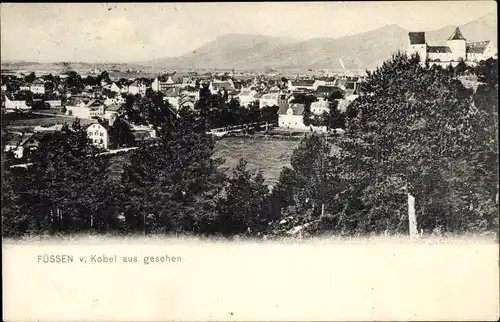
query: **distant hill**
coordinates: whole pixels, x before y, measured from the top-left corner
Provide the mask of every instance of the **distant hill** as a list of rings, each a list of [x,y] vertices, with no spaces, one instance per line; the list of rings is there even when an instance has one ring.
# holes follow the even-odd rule
[[[180,57],[172,58],[166,58],[149,61],[146,64],[151,66],[165,68],[175,67],[182,68],[234,68],[243,67],[249,64],[257,64],[260,68],[267,65],[259,60],[266,53],[276,51],[282,46],[294,43],[294,40],[287,38],[272,37],[259,35],[243,34],[227,34],[195,50],[191,53]],[[269,68],[274,67],[270,65]]]
[[[342,68],[338,59],[342,60],[347,69],[356,70],[375,67],[390,56],[394,52],[407,49],[408,41],[408,31],[396,25],[388,25],[375,30],[344,37],[334,38],[319,38],[296,42],[290,39],[264,36],[260,35],[236,34],[225,35],[190,53],[180,57],[159,59],[144,63],[157,68],[216,68],[255,69],[278,68],[317,68],[338,69]],[[492,40],[496,47],[497,41],[497,20],[495,12],[460,26],[465,37],[470,41],[483,40]],[[457,26],[448,26],[438,30],[426,32],[427,42],[432,45],[443,44]]]
[[[495,13],[490,13],[480,18],[460,26],[463,36],[469,41],[474,41],[491,40],[495,46],[498,44],[497,27],[497,18]],[[448,26],[438,30],[426,32],[426,39],[429,45],[433,45],[444,44],[446,40],[453,32],[456,26]]]
[[[235,33],[224,35],[185,55],[173,58],[160,58],[145,62],[131,63],[102,64],[80,63],[73,62],[68,64],[60,63],[40,63],[16,61],[2,61],[1,69],[50,70],[56,72],[69,68],[78,71],[87,71],[92,68],[98,67],[104,70],[145,70],[156,72],[167,69],[223,69],[252,70],[285,69],[291,70],[320,69],[341,70],[340,58],[348,70],[357,71],[375,67],[399,50],[406,50],[408,45],[408,30],[396,25],[387,25],[378,29],[345,37],[333,38],[317,38],[304,41],[297,41],[287,38]],[[497,21],[496,12],[484,16],[459,26],[463,34],[469,41],[490,40],[497,46]],[[452,33],[456,27],[451,25],[434,31],[426,31],[426,39],[428,44],[433,45],[445,44],[446,40]]]

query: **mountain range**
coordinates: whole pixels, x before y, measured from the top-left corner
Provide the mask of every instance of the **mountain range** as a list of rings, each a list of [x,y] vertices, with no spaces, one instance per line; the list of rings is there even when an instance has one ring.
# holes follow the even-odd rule
[[[204,68],[249,70],[274,68],[289,69],[302,69],[306,68],[339,70],[341,68],[340,58],[348,70],[362,70],[375,67],[398,50],[406,50],[408,46],[408,30],[396,25],[387,25],[378,29],[353,35],[336,38],[316,38],[303,41],[296,41],[292,39],[259,35],[241,34],[228,34],[220,37],[188,54],[179,57],[169,58],[161,58],[142,63],[155,69],[184,68],[193,69]],[[497,18],[495,13],[491,13],[472,21],[459,26],[465,38],[469,41],[491,40],[497,47]],[[429,45],[444,45],[446,40],[453,32],[456,27],[450,25],[435,31],[426,31],[426,40]]]

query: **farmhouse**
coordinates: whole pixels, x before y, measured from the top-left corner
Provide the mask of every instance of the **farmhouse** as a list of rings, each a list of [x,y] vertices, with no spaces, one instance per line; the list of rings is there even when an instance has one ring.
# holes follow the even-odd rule
[[[117,93],[121,93],[122,90],[121,87],[114,82],[113,82],[110,87],[110,91]]]
[[[278,112],[279,126],[280,127],[291,129],[309,129],[303,122],[303,113],[305,106],[304,104],[295,104],[293,103],[288,105],[283,105],[279,108]]]

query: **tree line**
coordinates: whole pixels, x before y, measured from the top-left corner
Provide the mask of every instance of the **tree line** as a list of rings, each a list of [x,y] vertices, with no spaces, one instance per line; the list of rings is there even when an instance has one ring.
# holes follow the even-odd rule
[[[2,223],[4,235],[75,233],[85,231],[146,234],[191,234],[211,236],[281,236],[298,225],[311,234],[331,233],[350,236],[377,233],[405,234],[408,230],[406,193],[415,195],[418,229],[428,233],[485,233],[498,231],[498,79],[496,58],[481,62],[475,69],[479,83],[475,90],[464,87],[454,72],[446,68],[422,66],[418,57],[397,53],[376,70],[369,73],[363,94],[350,105],[345,115],[345,134],[331,137],[313,133],[306,135],[292,153],[290,166],[282,169],[278,182],[270,189],[265,184],[262,172],[250,171],[244,159],[228,174],[221,169],[222,160],[214,158],[215,139],[205,133],[213,124],[208,113],[182,109],[175,113],[161,104],[161,98],[152,99],[144,105],[142,114],[157,132],[158,139],[154,144],[140,145],[130,156],[120,176],[110,176],[113,170],[109,157],[98,156],[99,150],[90,144],[85,131],[78,123],[43,138],[33,157],[33,166],[26,168],[3,168]]]

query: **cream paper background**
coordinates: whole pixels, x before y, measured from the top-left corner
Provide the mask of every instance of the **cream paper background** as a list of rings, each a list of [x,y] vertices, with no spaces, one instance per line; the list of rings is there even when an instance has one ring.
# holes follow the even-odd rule
[[[197,320],[201,321],[230,320],[307,321],[322,320],[497,320],[499,316],[499,254],[498,243],[483,241],[425,241],[408,242],[403,240],[342,241],[327,239],[296,243],[198,241],[178,239],[90,239],[68,241],[15,242],[3,241],[3,321],[142,321]],[[74,264],[43,264],[37,262],[37,256],[44,254],[69,254],[74,256]],[[141,261],[144,256],[164,256],[181,256],[181,263],[157,263],[145,265]],[[90,254],[118,255],[118,263],[90,263]],[[139,263],[121,263],[121,256],[138,256]],[[86,257],[88,263],[79,263],[79,256]]]

